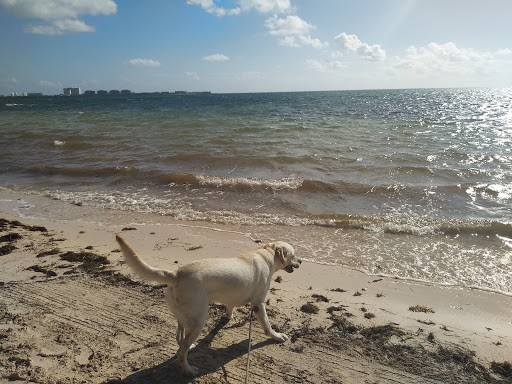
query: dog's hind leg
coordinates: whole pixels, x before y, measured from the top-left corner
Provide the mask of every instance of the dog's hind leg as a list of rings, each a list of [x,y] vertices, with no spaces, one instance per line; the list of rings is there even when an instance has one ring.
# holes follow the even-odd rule
[[[225,313],[222,316],[222,318],[229,321],[231,318],[232,320],[233,307],[231,306],[227,306],[226,304],[226,309]]]
[[[181,343],[177,353],[178,360],[181,369],[184,375],[189,376],[195,376],[198,372],[197,368],[193,367],[188,364],[188,352],[193,346],[194,341],[197,339],[203,327],[206,322],[208,315],[208,306],[206,305],[204,310],[197,314],[195,319],[185,324],[184,331],[184,337]]]
[[[259,322],[263,328],[266,335],[270,336],[273,339],[277,341],[282,342],[286,341],[289,337],[285,334],[276,332],[271,328],[266,311],[265,304],[262,302],[255,305],[253,303],[253,310]]]
[[[177,304],[175,299],[173,295],[173,288],[169,287],[165,292],[165,298],[171,310],[176,318],[178,323],[178,327],[176,335],[176,340],[179,346],[180,346],[185,336],[185,331],[183,325],[183,319],[180,308]]]
[[[181,344],[184,338],[184,328],[180,322],[178,320],[178,328],[176,338],[178,345],[182,345]]]
[[[177,353],[178,357],[179,364],[183,374],[187,376],[196,376],[198,372],[197,368],[189,365],[188,360],[188,353],[193,343],[197,339],[202,329],[203,326],[188,330],[186,330],[186,335],[182,342],[179,349]]]

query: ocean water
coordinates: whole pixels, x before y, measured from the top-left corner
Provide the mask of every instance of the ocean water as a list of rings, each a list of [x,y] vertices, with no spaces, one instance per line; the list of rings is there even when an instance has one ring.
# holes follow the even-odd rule
[[[128,210],[140,216],[202,222],[251,234],[253,238],[286,240],[295,246],[301,257],[315,262],[337,264],[375,274],[487,289],[512,294],[512,89],[420,89],[402,90],[191,95],[136,95],[112,97],[49,97],[0,99],[0,188],[39,194],[56,200],[104,210]]]

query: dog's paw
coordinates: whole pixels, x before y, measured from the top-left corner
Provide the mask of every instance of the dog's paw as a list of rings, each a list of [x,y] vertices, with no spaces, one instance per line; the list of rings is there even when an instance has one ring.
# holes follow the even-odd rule
[[[192,366],[189,365],[189,366],[182,369],[182,372],[184,376],[193,377],[198,375],[198,370],[196,367]]]
[[[275,340],[279,342],[285,342],[288,338],[288,336],[286,334],[282,333],[276,333],[271,337]]]

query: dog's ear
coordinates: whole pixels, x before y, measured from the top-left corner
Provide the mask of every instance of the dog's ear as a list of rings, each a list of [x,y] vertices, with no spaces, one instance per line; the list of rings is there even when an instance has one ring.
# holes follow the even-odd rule
[[[270,243],[265,246],[273,250],[275,256],[273,257],[278,257],[278,260],[284,265],[288,264],[287,263],[285,254],[286,250],[281,246],[280,246],[275,243]]]
[[[286,261],[285,252],[284,248],[280,246],[276,246],[275,250],[275,254],[279,257],[280,262],[284,265],[286,265]]]

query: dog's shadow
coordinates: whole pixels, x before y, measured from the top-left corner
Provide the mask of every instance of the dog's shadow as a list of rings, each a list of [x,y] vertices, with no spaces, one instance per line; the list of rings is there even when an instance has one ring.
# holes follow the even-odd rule
[[[236,344],[232,344],[227,347],[222,348],[212,349],[210,345],[215,337],[219,332],[228,322],[222,318],[213,329],[203,338],[197,343],[196,347],[189,352],[189,364],[198,368],[199,372],[198,376],[194,378],[186,377],[180,373],[179,366],[176,355],[170,359],[156,366],[142,370],[130,375],[124,379],[117,381],[111,381],[107,383],[129,384],[134,383],[176,383],[183,384],[188,383],[199,377],[215,372],[220,368],[223,368],[223,375],[227,382],[227,371],[223,367],[231,361],[248,353],[248,338]],[[277,342],[269,338],[264,341],[251,345],[251,351]]]

